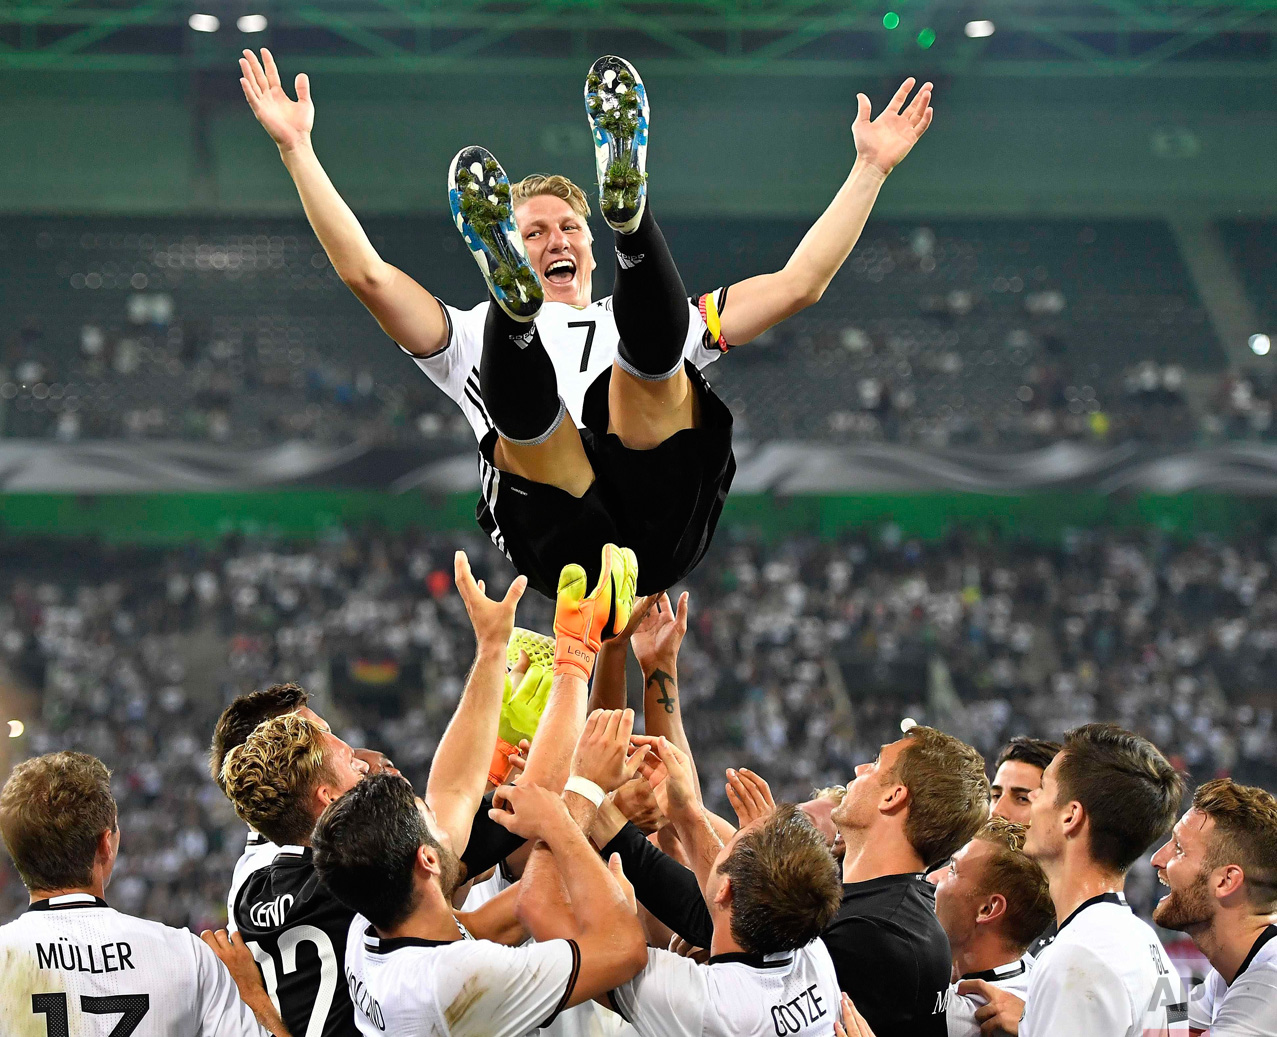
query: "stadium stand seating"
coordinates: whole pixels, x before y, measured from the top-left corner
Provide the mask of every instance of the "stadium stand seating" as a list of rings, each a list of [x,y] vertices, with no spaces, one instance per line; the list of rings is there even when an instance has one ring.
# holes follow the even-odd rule
[[[946,221],[873,223],[821,303],[713,368],[712,378],[748,433],[760,438],[887,439],[926,445],[1021,447],[1068,436],[1184,441],[1196,428],[1181,389],[1185,374],[1218,369],[1224,360],[1165,224],[1146,221]],[[335,275],[309,229],[299,220],[90,219],[11,217],[0,221],[0,429],[9,437],[204,439],[250,446],[298,437],[319,442],[465,440],[470,434],[456,409],[402,358]],[[668,220],[665,231],[691,293],[781,266],[806,229],[804,220]],[[480,282],[445,218],[369,220],[368,230],[384,255],[455,306],[480,301]],[[606,292],[611,279],[603,241],[595,291]]]

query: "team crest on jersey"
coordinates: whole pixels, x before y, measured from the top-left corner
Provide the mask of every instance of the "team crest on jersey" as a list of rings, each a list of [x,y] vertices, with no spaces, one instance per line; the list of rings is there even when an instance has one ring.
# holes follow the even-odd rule
[[[256,904],[250,909],[249,916],[252,924],[262,929],[276,928],[282,925],[294,902],[293,894],[283,894],[269,901],[264,901]]]

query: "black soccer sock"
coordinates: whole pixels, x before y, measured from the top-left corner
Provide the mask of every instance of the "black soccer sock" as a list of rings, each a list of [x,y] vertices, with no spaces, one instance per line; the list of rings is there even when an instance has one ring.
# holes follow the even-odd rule
[[[567,411],[557,391],[557,379],[552,362],[541,342],[534,322],[519,322],[508,316],[495,301],[490,301],[485,326],[479,377],[483,403],[500,435],[514,444],[531,445],[543,442],[557,429]]]
[[[643,380],[660,381],[673,376],[681,367],[681,358],[689,322],[687,292],[664,238],[648,204],[634,233],[615,235],[617,261],[613,305],[619,337],[619,361],[623,369]]]

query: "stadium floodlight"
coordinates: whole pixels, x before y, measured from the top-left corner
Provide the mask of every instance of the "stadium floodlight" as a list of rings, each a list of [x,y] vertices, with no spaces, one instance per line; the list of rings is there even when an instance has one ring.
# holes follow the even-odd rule
[[[902,733],[906,733],[914,727],[918,726],[918,722],[913,717],[906,717],[901,720],[899,727]]]
[[[268,22],[266,16],[259,14],[248,14],[242,16],[237,19],[236,25],[239,30],[244,33],[254,33],[263,31],[267,28]]]
[[[218,31],[220,27],[220,21],[215,15],[204,13],[194,13],[189,17],[188,22],[189,27],[196,31],[210,33]]]
[[[1269,354],[1271,347],[1271,340],[1269,335],[1260,333],[1249,336],[1249,342],[1250,348],[1255,355],[1261,356],[1265,356]]]
[[[8,721],[9,733],[9,738],[17,738],[23,735],[25,727],[21,720],[15,719]]]
[[[996,27],[992,21],[988,20],[973,20],[966,23],[964,30],[965,35],[969,38],[986,38],[993,35]]]

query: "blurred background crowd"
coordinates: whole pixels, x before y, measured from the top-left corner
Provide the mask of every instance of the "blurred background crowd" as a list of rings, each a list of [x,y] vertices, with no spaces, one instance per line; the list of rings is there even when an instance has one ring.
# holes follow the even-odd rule
[[[1277,788],[1272,679],[1277,670],[1277,536],[1177,542],[1155,534],[1092,530],[1045,544],[974,533],[931,542],[908,538],[889,523],[855,538],[760,540],[737,532],[724,535],[690,581],[690,625],[678,665],[685,721],[711,807],[727,812],[721,777],[725,768],[747,766],[768,778],[778,796],[800,801],[818,787],[844,782],[911,718],[959,734],[993,760],[1003,742],[1016,733],[1058,738],[1068,727],[1111,719],[1152,738],[1195,782],[1219,775]],[[304,684],[344,739],[387,752],[413,781],[421,784],[469,663],[474,640],[452,577],[453,551],[463,547],[492,587],[504,587],[509,566],[479,534],[429,534],[362,527],[299,543],[230,538],[218,545],[174,549],[5,541],[0,582],[0,671],[6,686],[36,703],[24,747],[32,754],[74,746],[111,761],[126,839],[111,894],[119,908],[197,929],[223,918],[227,878],[243,846],[244,828],[207,776],[205,752],[216,714],[237,693],[288,679]],[[26,897],[8,865],[0,873],[0,918],[12,917]],[[529,594],[520,609],[520,624],[548,631],[550,603]],[[1132,881],[1132,900],[1149,910],[1153,875],[1146,869]],[[638,705],[640,680],[633,670],[630,701]]]

